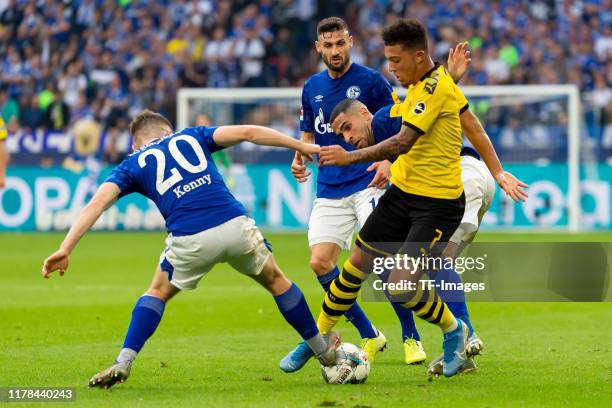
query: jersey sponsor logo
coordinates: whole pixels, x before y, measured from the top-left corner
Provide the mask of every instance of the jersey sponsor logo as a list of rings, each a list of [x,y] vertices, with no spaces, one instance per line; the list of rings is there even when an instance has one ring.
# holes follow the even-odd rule
[[[187,193],[200,187],[204,185],[209,185],[212,183],[211,174],[206,174],[206,175],[199,177],[192,181],[179,186],[173,189],[172,192],[177,196],[175,197],[180,198]]]
[[[327,123],[325,123],[324,112],[323,114],[322,108],[319,108],[318,114],[316,118],[315,119],[314,126],[316,131],[320,134],[333,133],[333,131],[331,127],[331,124]]]
[[[316,102],[320,102],[318,103],[322,102],[322,101],[324,97],[323,95],[318,95],[317,96],[316,95],[314,99],[315,101]]]
[[[417,115],[423,114],[424,113],[426,109],[426,105],[425,102],[421,101],[417,103],[413,109],[413,113]]]
[[[361,94],[361,90],[359,86],[351,86],[347,89],[346,94],[347,98],[353,99],[357,99]]]
[[[424,90],[428,93],[433,95],[434,92],[437,86],[440,74],[438,70],[435,70],[431,75],[426,81],[424,86]]]

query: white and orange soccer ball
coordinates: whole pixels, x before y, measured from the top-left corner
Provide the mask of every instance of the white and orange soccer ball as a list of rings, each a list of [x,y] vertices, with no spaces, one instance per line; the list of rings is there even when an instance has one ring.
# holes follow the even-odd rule
[[[367,355],[364,350],[353,344],[349,343],[342,343],[336,351],[336,358],[335,365],[328,367],[322,366],[321,369],[323,377],[328,384],[357,384],[365,382],[369,375],[370,371],[370,364]]]

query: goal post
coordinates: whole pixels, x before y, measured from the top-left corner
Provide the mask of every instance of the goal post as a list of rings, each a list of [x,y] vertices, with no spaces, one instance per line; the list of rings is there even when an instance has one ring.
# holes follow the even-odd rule
[[[494,143],[504,164],[510,163],[522,168],[530,167],[529,174],[537,174],[540,168],[548,166],[549,179],[556,176],[559,180],[558,191],[544,183],[541,190],[547,197],[539,199],[539,205],[530,198],[531,207],[544,206],[545,210],[537,208],[526,215],[523,223],[519,222],[514,226],[536,226],[540,230],[562,228],[573,232],[584,228],[581,224],[580,155],[581,101],[577,85],[527,85],[465,86],[461,87],[469,101],[473,111],[480,117],[489,134],[495,133]],[[290,130],[298,133],[298,117],[301,105],[301,88],[181,88],[177,95],[177,127],[182,128],[194,125],[196,116],[201,113],[207,114],[215,125],[254,123]],[[510,206],[501,202],[497,224],[500,228],[511,227],[509,223],[503,224],[499,219],[512,217],[504,213]],[[234,158],[238,162],[256,163],[255,157],[271,157],[239,153]],[[403,99],[407,91],[403,88],[395,88],[396,93]],[[515,121],[528,130],[511,129]],[[541,215],[548,210],[553,214]],[[550,220],[558,220],[555,224]],[[552,190],[546,191],[549,186]]]
[[[545,96],[566,95],[568,106],[567,136],[568,190],[568,226],[570,231],[575,232],[580,229],[580,215],[581,211],[580,202],[580,131],[581,105],[579,89],[575,84],[560,84],[558,85],[520,85],[498,86],[466,86],[461,88],[467,97],[514,96]]]

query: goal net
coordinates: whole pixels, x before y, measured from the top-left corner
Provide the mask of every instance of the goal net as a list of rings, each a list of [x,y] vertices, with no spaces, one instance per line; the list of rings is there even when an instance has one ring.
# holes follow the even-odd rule
[[[575,85],[526,85],[522,86],[466,86],[462,88],[470,103],[470,108],[479,117],[492,141],[505,168],[530,184],[529,198],[525,204],[515,204],[498,191],[491,208],[483,222],[483,227],[496,229],[519,228],[546,230],[556,229],[575,230],[588,226],[589,217],[581,217],[580,195],[589,194],[589,186],[581,186],[580,173],[580,95]],[[299,185],[292,180],[289,169],[293,154],[285,149],[243,144],[228,151],[231,164],[225,170],[234,194],[246,204],[260,224],[273,227],[305,227],[313,197],[314,184]],[[269,126],[295,137],[299,137],[299,118],[301,106],[301,88],[247,88],[207,89],[185,88],[178,91],[177,100],[177,127],[212,124],[216,125],[249,124]],[[403,99],[406,89],[396,88],[399,97]],[[280,196],[270,196],[271,191]]]

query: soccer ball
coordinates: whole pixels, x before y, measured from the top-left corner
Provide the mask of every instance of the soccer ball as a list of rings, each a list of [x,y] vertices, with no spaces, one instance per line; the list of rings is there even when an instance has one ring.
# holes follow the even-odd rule
[[[364,350],[351,343],[343,343],[336,349],[336,356],[335,365],[329,367],[321,366],[322,375],[326,382],[330,384],[357,384],[365,382],[368,377],[370,370],[370,364],[367,355]]]

